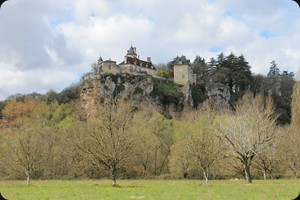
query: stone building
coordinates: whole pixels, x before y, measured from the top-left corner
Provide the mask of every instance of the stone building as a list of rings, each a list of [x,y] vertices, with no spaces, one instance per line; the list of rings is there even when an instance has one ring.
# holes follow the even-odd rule
[[[120,68],[116,63],[116,61],[112,61],[111,59],[104,61],[103,60],[101,56],[100,57],[98,60],[98,68],[100,73],[103,74],[101,73],[108,74],[116,74],[120,73]]]
[[[140,60],[138,54],[137,56],[136,48],[131,46],[127,53],[124,57],[124,61],[119,64],[119,65],[114,61],[110,59],[105,61],[104,62],[101,56],[98,60],[98,71],[102,74],[115,74],[122,73],[135,74],[139,74],[146,73],[144,74],[154,75],[154,74],[156,70],[154,66],[151,61],[150,57],[147,58],[147,61]]]
[[[196,84],[196,76],[197,75],[193,74],[192,69],[190,62],[190,60],[186,59],[183,55],[182,57],[178,57],[176,61],[174,63],[174,82],[180,84],[184,85],[191,84]]]
[[[119,65],[121,69],[121,72],[126,73],[145,73],[153,76],[156,70],[151,61],[151,58],[149,57],[148,56],[147,61],[140,60],[138,55],[137,54],[136,48],[131,46],[127,53],[124,57],[124,61],[121,63]]]

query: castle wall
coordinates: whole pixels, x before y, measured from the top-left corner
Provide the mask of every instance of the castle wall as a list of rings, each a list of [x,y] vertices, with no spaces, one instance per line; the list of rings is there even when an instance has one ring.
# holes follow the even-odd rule
[[[143,71],[147,73],[148,74],[153,76],[155,72],[155,70],[149,68],[141,67],[141,71]]]
[[[116,74],[120,73],[120,68],[116,63],[115,61],[105,61],[100,64],[101,72],[103,73]]]
[[[138,65],[130,64],[124,64],[120,66],[121,72],[124,73],[132,74],[145,72],[146,73],[150,75],[154,75],[155,70],[153,69],[148,68],[139,66]]]
[[[123,73],[128,73],[128,74],[132,73],[136,71],[136,66],[132,64],[124,64],[120,66],[122,74]]]

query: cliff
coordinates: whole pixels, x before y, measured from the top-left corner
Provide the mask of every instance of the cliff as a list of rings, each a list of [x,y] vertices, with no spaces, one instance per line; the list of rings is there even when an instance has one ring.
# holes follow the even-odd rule
[[[99,75],[89,74],[85,76],[81,79],[80,88],[81,88],[80,95],[81,96],[82,108],[86,111],[87,115],[92,112],[96,111],[98,105],[106,99],[112,96],[115,98],[125,97],[131,100],[139,110],[147,110],[156,111],[162,114],[168,118],[180,118],[182,112],[189,110],[193,107],[193,101],[191,95],[191,90],[188,85],[184,86],[175,83],[171,80],[167,80],[159,77],[152,76],[145,74],[135,74],[137,75],[123,73],[121,74],[103,74]]]
[[[179,118],[193,109],[198,107],[201,103],[207,99],[211,99],[214,103],[216,109],[221,109],[229,106],[230,94],[227,86],[217,83],[211,83],[196,85],[182,85],[174,83],[173,80],[146,74],[129,74],[125,73],[115,74],[95,74],[91,73],[82,78],[80,84],[80,96],[82,108],[84,110],[88,118],[91,113],[96,112],[100,104],[106,99],[112,97],[117,99],[123,97],[131,101],[134,106],[140,110],[146,110],[159,112],[168,118]]]

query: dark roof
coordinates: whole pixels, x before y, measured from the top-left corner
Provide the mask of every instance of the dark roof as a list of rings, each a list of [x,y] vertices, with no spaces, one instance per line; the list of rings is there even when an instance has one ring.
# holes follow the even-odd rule
[[[178,57],[174,60],[174,64],[177,65],[191,65],[190,62],[190,61],[188,58],[187,60],[185,56],[180,56],[182,57]]]
[[[103,60],[101,56],[101,54],[98,60],[98,62],[102,62]]]
[[[134,48],[132,45],[128,51],[127,50],[127,55],[137,55],[135,52]]]
[[[148,68],[155,70],[157,69],[153,66],[152,62],[149,62],[141,60],[137,58],[127,57],[127,62],[126,64],[123,60],[122,64],[121,62],[120,65],[131,64],[143,67]]]
[[[110,60],[106,60],[102,62],[106,62],[107,64],[107,62],[116,63],[116,61]]]

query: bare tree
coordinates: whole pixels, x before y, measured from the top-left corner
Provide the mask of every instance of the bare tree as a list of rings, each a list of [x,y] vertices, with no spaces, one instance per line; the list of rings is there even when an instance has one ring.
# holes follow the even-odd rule
[[[263,172],[263,176],[264,180],[267,180],[267,175],[269,174],[272,180],[273,178],[273,172],[277,165],[276,166],[278,159],[277,160],[278,155],[277,152],[277,148],[274,148],[272,147],[268,149],[260,154],[257,155],[253,161],[253,167]]]
[[[291,108],[292,116],[291,125],[294,126],[300,126],[300,82],[297,82],[294,86],[293,90],[292,99]]]
[[[136,139],[139,141],[135,146],[135,154],[136,158],[135,165],[137,167],[142,167],[141,174],[143,177],[154,171],[154,160],[155,152],[159,142],[152,130],[150,125],[149,124],[149,119],[151,118],[151,114],[149,113],[144,112],[140,112],[135,114],[134,121],[134,129],[138,131],[140,133],[136,135]]]
[[[183,178],[187,178],[188,175],[190,170],[193,163],[191,159],[190,160],[191,156],[187,148],[185,147],[189,144],[188,143],[186,139],[184,139],[180,141],[171,146],[171,152],[169,160],[169,167],[171,172],[174,173],[179,173],[183,175]]]
[[[208,183],[209,175],[210,171],[215,165],[223,156],[222,153],[224,149],[223,149],[221,141],[217,138],[214,132],[213,125],[215,117],[213,110],[208,106],[207,109],[203,112],[201,117],[199,117],[193,121],[191,125],[192,129],[190,133],[187,138],[188,143],[187,144],[187,148],[189,152],[194,159],[198,167],[201,168],[206,184]]]
[[[168,164],[168,160],[170,153],[170,149],[173,144],[174,144],[173,131],[173,125],[171,120],[167,119],[163,116],[158,113],[154,113],[151,118],[149,122],[152,134],[155,136],[157,142],[155,147],[154,154],[154,173],[155,175],[159,175],[164,171],[167,169]]]
[[[282,149],[283,155],[284,153],[283,157],[288,167],[291,171],[293,174],[295,178],[299,178],[300,174],[300,148],[299,144],[300,140],[300,130],[299,132],[300,124],[300,84],[298,81],[294,86],[293,90],[292,101],[291,109],[292,113],[292,117],[291,124],[285,132],[286,133],[283,138]]]
[[[5,111],[5,116],[11,119],[10,123],[8,123],[12,125],[12,133],[7,136],[7,140],[8,148],[6,149],[10,155],[10,156],[7,160],[12,163],[10,166],[12,170],[20,172],[25,172],[27,181],[27,186],[31,185],[30,184],[31,174],[40,170],[45,163],[53,156],[53,137],[52,133],[53,130],[48,124],[47,107],[45,102],[35,100],[31,98],[27,98],[22,102],[11,101],[9,107]]]
[[[132,124],[133,114],[131,105],[125,102],[124,99],[117,101],[113,99],[109,99],[103,103],[99,111],[99,115],[95,116],[74,129],[73,131],[75,137],[71,138],[73,143],[80,153],[89,158],[94,164],[107,169],[110,173],[113,187],[116,185],[117,172],[132,158],[133,154],[132,155],[135,139],[135,131],[131,128]]]
[[[100,71],[100,69],[97,63],[95,62],[90,64],[92,73],[94,74],[98,74]]]
[[[243,164],[245,175],[246,180],[251,184],[252,180],[250,172],[250,168],[253,158],[257,155],[261,154],[268,148],[273,144],[276,135],[275,133],[276,121],[277,117],[274,113],[274,108],[272,100],[269,98],[265,99],[259,95],[255,97],[250,93],[246,93],[243,98],[236,107],[236,112],[233,114],[228,114],[220,119],[217,128],[219,133],[219,137],[224,141],[227,147],[233,155],[235,157]]]
[[[26,122],[19,130],[14,133],[10,147],[12,152],[11,159],[14,165],[13,168],[18,171],[20,170],[24,170],[26,175],[27,182],[27,186],[31,185],[30,184],[30,178],[32,173],[40,169],[42,165],[47,161],[52,158],[53,154],[52,155],[53,143],[51,129],[46,127],[42,127],[38,126],[32,122]]]

